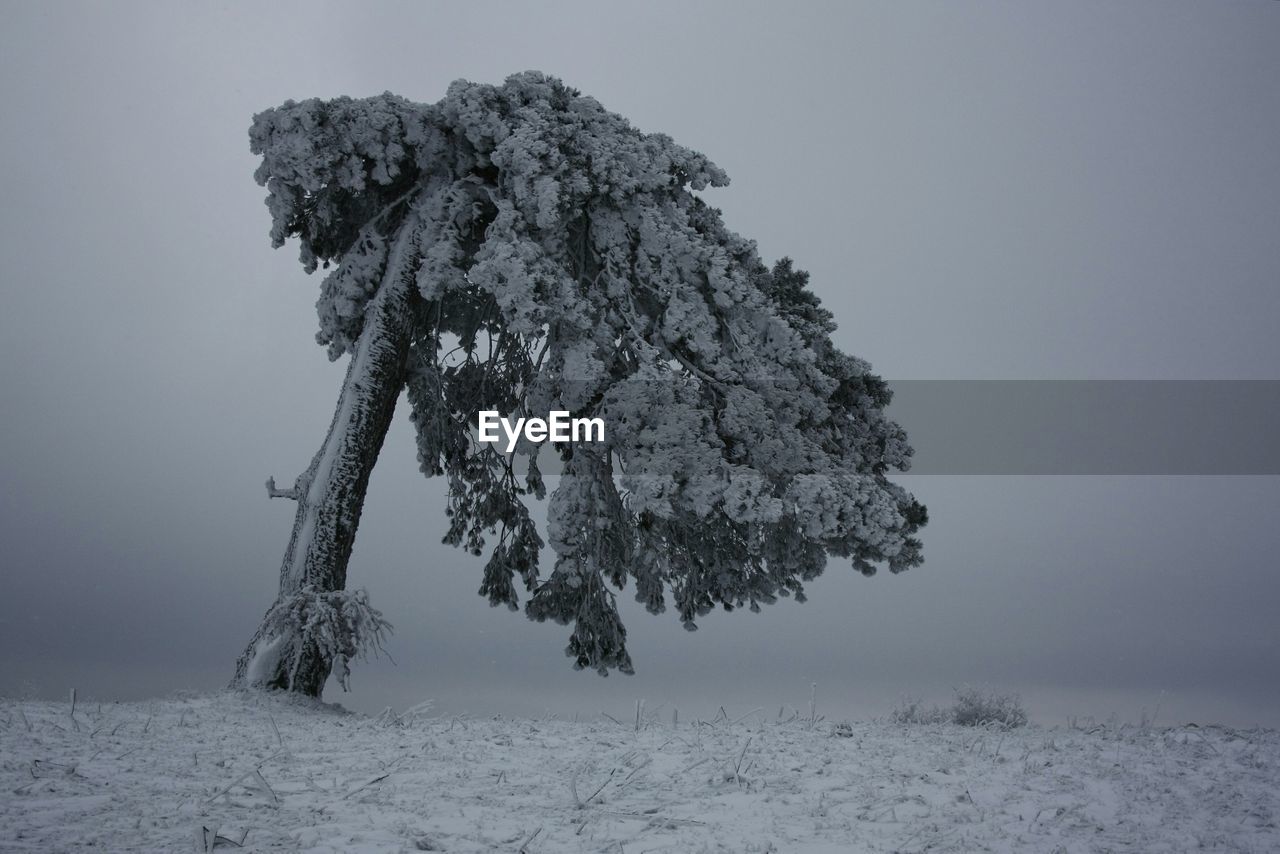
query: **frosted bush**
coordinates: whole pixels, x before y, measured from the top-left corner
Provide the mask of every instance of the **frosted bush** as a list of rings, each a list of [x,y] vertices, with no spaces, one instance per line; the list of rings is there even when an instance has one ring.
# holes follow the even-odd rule
[[[1008,728],[1014,728],[1026,725],[1028,719],[1019,697],[1015,694],[1004,695],[966,687],[957,691],[956,700],[950,711],[952,720],[956,724],[967,726],[981,726],[996,725]]]
[[[996,726],[1006,728],[1014,728],[1026,725],[1028,718],[1017,694],[1001,694],[986,692],[966,686],[957,690],[955,702],[949,707],[927,706],[915,698],[906,698],[890,715],[890,720],[895,724],[918,725],[952,723],[963,726]]]
[[[349,690],[350,660],[382,652],[385,638],[392,630],[391,624],[369,604],[366,590],[319,592],[307,588],[290,597],[279,601],[266,617],[268,634],[279,640],[291,658],[289,669],[291,683],[302,650],[314,643],[326,661],[334,661],[333,670],[344,690]]]
[[[898,724],[934,724],[950,722],[952,718],[950,712],[937,706],[925,707],[921,701],[911,698],[906,698],[890,715],[891,722]]]

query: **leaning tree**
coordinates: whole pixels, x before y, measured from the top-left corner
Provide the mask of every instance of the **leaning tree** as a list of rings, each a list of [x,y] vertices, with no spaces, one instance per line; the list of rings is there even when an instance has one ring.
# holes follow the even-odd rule
[[[670,600],[687,630],[716,606],[753,609],[802,591],[834,554],[869,576],[880,562],[897,572],[919,563],[925,509],[886,474],[907,468],[911,452],[903,431],[883,414],[891,393],[867,363],[837,350],[830,338],[835,323],[788,259],[766,267],[752,242],[730,232],[697,192],[729,182],[719,167],[661,134],[646,134],[554,78],[531,72],[513,76],[500,86],[456,82],[437,104],[423,105],[395,96],[289,102],[256,116],[249,135],[272,218],[272,245],[297,237],[305,270],[330,269],[321,286],[318,341],[349,366],[327,437],[306,471],[287,489],[268,481],[269,494],[297,501],[296,518],[280,573],[279,594],[237,664],[235,684],[286,689],[318,696],[335,667],[345,687],[350,659],[378,646],[388,625],[360,591],[346,591],[347,568],[370,474],[402,391],[407,391],[421,471],[447,480],[449,529],[444,541],[487,558],[479,591],[494,605],[518,606],[517,583],[525,588],[527,616],[573,626],[567,651],[577,668],[633,670],[613,593],[632,579],[637,600],[655,614]],[[520,446],[511,454],[476,439],[477,411],[541,415],[556,409],[605,419],[605,442]],[[546,534],[555,558],[549,574],[541,572],[542,538],[529,510],[530,498],[546,498],[543,468],[558,475],[548,501]]]

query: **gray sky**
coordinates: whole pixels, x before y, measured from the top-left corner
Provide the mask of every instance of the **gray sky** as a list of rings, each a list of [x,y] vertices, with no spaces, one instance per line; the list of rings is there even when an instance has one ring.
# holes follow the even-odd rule
[[[221,685],[273,594],[294,506],[266,499],[262,481],[295,477],[321,442],[343,374],[312,341],[318,280],[303,275],[293,246],[273,252],[246,134],[251,114],[289,98],[394,93],[434,102],[455,77],[492,82],[529,67],[555,74],[638,124],[709,154],[735,181],[709,198],[769,257],[794,256],[841,325],[836,340],[892,379],[1280,379],[1280,5],[1274,2],[685,4],[233,4],[33,4],[0,4],[0,249],[5,257],[0,325],[0,692],[128,698]],[[923,568],[866,580],[834,562],[803,605],[785,601],[761,614],[712,614],[693,635],[622,600],[638,676],[575,674],[562,654],[568,631],[488,607],[476,594],[482,562],[443,545],[442,485],[417,474],[407,419],[401,411],[374,476],[350,575],[397,626],[388,661],[356,668],[354,694],[326,696],[364,710],[434,698],[446,710],[573,713],[675,703],[683,715],[806,702],[817,681],[820,709],[832,717],[882,715],[905,693],[942,701],[961,682],[1021,691],[1039,721],[1161,708],[1161,718],[1280,725],[1279,477],[917,476],[902,478],[931,509]]]

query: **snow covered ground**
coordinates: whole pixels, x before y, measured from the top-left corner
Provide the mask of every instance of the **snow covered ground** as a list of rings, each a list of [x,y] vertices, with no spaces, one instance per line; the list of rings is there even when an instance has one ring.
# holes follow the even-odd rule
[[[1280,733],[1212,727],[1148,728],[1108,725],[998,732],[943,725],[852,724],[846,728],[776,710],[673,723],[669,708],[635,721],[482,719],[414,714],[376,718],[283,698],[230,693],[124,704],[79,704],[73,719],[69,703],[0,701],[0,850],[53,852],[86,848],[113,851],[287,850],[329,851],[592,852],[1097,851],[1280,851]]]

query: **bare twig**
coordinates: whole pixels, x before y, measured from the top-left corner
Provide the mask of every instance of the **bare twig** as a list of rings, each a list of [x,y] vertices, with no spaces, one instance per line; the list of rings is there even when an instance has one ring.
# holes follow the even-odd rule
[[[80,726],[75,717],[77,694],[76,689],[72,688],[70,691],[70,707],[69,716],[76,731],[80,731]]]
[[[392,772],[389,771],[364,783],[348,792],[343,798],[345,800],[358,792],[366,788],[382,781],[388,778]]]
[[[528,847],[541,832],[543,828],[540,825],[521,845],[516,854],[528,854]]]

